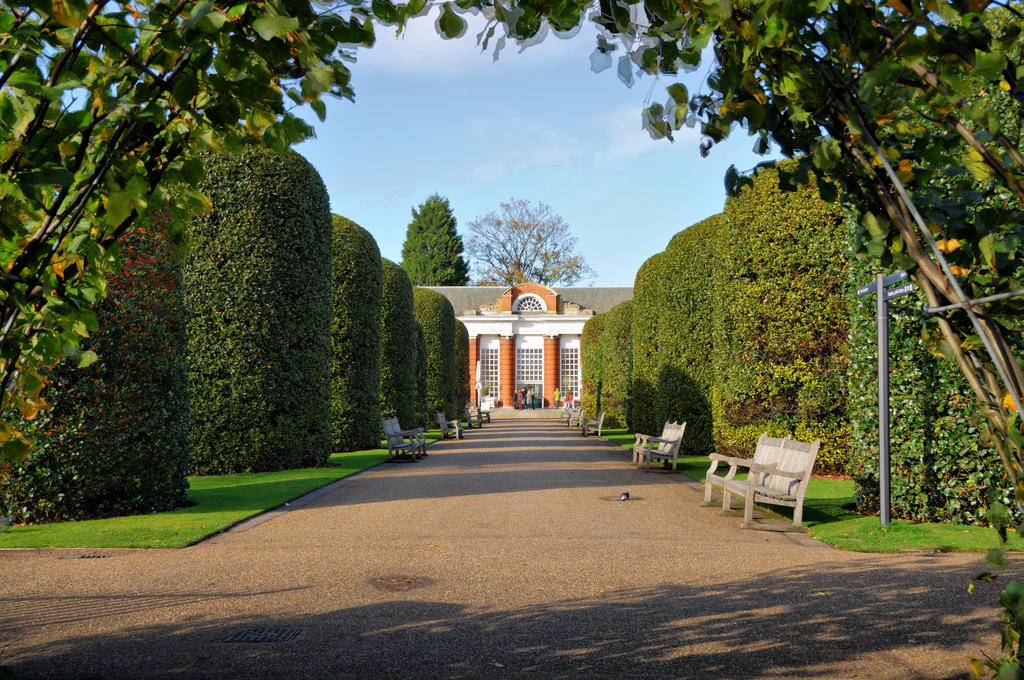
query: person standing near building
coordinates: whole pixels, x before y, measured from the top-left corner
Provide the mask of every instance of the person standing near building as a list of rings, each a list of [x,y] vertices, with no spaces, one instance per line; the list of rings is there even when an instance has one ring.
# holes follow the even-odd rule
[[[553,393],[553,406],[557,408],[559,407],[560,397],[560,389],[556,386]]]
[[[527,402],[528,408],[533,409],[535,408],[535,394],[532,387],[530,387],[527,392]]]

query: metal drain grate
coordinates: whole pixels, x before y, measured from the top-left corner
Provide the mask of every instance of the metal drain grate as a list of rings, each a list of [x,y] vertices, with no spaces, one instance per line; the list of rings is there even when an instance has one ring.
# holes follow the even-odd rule
[[[379,591],[393,592],[406,591],[415,588],[423,587],[434,584],[432,580],[426,577],[409,577],[400,576],[396,577],[387,577],[371,579],[370,584]]]
[[[67,555],[59,557],[58,559],[99,559],[109,557],[104,554],[79,554],[77,555]]]
[[[302,636],[305,632],[306,628],[249,628],[245,629],[234,629],[216,642],[227,643],[279,643],[292,641]]]

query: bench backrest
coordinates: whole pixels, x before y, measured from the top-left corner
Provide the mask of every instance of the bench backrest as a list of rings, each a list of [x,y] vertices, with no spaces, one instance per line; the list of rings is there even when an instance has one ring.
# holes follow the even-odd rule
[[[388,418],[382,420],[382,424],[385,438],[389,445],[392,445],[396,443],[401,443],[404,439],[400,433],[397,418]]]
[[[672,454],[680,445],[684,435],[686,423],[671,422],[666,424],[660,438],[668,441],[658,443],[657,451],[660,453]]]
[[[754,457],[754,462],[764,464],[774,464],[778,469],[794,473],[802,473],[800,479],[770,474],[762,474],[758,484],[789,495],[795,495],[799,486],[808,483],[820,445],[820,440],[816,440],[812,443],[806,443],[786,438],[771,438],[762,433]]]
[[[442,411],[436,411],[440,429],[443,432],[447,432],[454,429],[448,425],[449,421],[450,420],[446,418],[446,414]]]
[[[677,434],[682,435],[678,432],[680,425],[678,422],[672,421],[666,421],[662,431],[658,438],[668,440],[674,440]],[[662,451],[672,446],[672,443],[659,442],[657,448],[658,451]]]

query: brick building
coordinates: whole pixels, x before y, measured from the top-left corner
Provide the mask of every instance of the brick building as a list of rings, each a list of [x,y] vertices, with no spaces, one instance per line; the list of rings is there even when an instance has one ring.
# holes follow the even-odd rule
[[[475,388],[479,380],[480,392],[500,406],[512,406],[514,390],[531,386],[547,407],[553,405],[552,396],[557,386],[562,394],[579,395],[581,332],[586,321],[596,314],[606,312],[618,303],[632,299],[633,287],[549,287],[531,282],[504,289],[493,286],[441,286],[429,288],[445,296],[452,304],[458,319],[466,325],[470,340],[469,370],[471,399],[475,405],[480,396]]]

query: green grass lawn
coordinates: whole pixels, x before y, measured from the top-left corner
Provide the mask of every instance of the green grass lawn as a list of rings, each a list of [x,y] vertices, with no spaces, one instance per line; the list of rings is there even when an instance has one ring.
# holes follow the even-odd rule
[[[0,548],[72,547],[113,548],[181,548],[226,529],[248,518],[292,500],[327,484],[373,466],[387,459],[386,448],[369,451],[332,454],[327,467],[272,472],[189,477],[188,499],[195,505],[174,511],[105,519],[10,527],[0,534]],[[427,442],[440,439],[440,431],[427,431]]]
[[[881,528],[878,516],[865,516],[852,511],[855,486],[852,480],[811,478],[804,504],[804,522],[812,536],[842,549],[867,552],[894,552],[906,550],[985,551],[998,546],[998,537],[993,529],[984,527],[893,520],[889,527]],[[677,467],[681,473],[702,482],[711,461],[707,456],[680,456]],[[607,439],[628,449],[632,448],[635,436],[624,429],[605,429],[602,434]],[[792,509],[774,506],[760,506],[787,518],[792,518]],[[1006,548],[1013,550],[1024,550],[1024,539],[1013,536]]]

